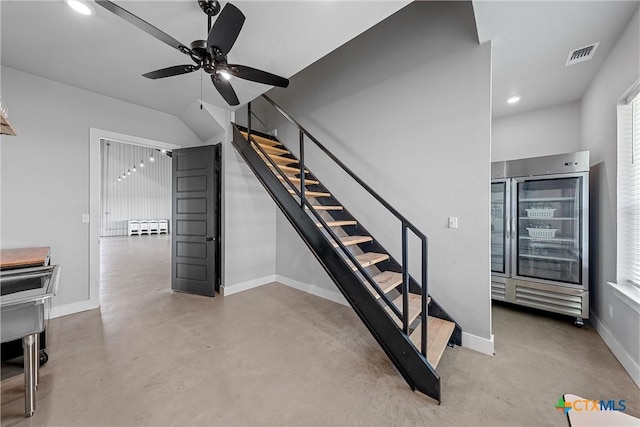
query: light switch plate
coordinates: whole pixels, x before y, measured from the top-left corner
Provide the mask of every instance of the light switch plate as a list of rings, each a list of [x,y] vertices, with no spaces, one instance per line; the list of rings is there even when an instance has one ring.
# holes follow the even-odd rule
[[[458,217],[449,217],[448,220],[448,224],[449,228],[458,228]]]

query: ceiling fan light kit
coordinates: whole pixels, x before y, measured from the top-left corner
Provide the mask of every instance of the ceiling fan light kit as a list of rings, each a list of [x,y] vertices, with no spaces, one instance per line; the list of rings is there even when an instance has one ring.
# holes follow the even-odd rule
[[[230,82],[231,77],[235,77],[272,86],[287,87],[289,83],[287,79],[271,73],[247,66],[236,64],[228,64],[227,55],[235,43],[245,21],[245,17],[239,9],[229,2],[221,10],[218,1],[197,0],[198,5],[208,17],[208,26],[209,32],[206,40],[195,40],[188,47],[152,25],[110,1],[106,0],[96,0],[96,3],[157,39],[171,46],[190,57],[195,64],[177,65],[146,73],[142,76],[151,79],[158,79],[190,73],[201,69],[211,75],[211,79],[214,86],[229,105],[234,106],[239,105],[239,100]],[[219,14],[215,22],[212,26],[210,18]]]

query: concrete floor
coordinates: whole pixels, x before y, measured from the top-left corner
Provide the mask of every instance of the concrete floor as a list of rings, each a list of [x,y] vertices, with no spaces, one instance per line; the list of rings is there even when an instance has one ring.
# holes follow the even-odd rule
[[[562,393],[572,393],[591,399],[626,399],[628,415],[640,416],[639,390],[592,328],[575,329],[570,319],[554,317],[498,305],[492,310],[497,354],[491,357],[463,348],[447,348],[437,369],[442,378],[443,400],[441,405],[423,395],[411,391],[351,309],[276,283],[226,297],[207,298],[169,292],[169,238],[161,236],[102,239],[102,308],[49,321],[49,362],[42,370],[35,417],[23,419],[22,375],[9,365],[3,365],[2,426],[61,425],[514,425],[567,425],[563,414],[553,407]]]

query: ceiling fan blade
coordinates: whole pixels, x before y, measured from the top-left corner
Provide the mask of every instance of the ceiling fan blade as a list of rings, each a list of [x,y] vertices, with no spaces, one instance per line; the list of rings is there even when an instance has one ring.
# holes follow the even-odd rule
[[[143,74],[143,78],[144,77],[151,79],[156,79],[174,76],[189,73],[197,70],[199,67],[191,65],[178,65],[161,69]]]
[[[209,33],[207,40],[207,49],[215,56],[226,56],[234,44],[242,28],[245,18],[243,14],[237,7],[230,3],[227,3],[219,15]]]
[[[153,37],[186,54],[194,53],[189,48],[172,37],[159,29],[112,2],[107,0],[96,0],[95,2],[109,11],[130,23]]]
[[[247,66],[234,64],[227,65],[227,69],[231,75],[247,80],[274,86],[287,88],[289,84],[289,80],[274,74]]]
[[[230,106],[234,106],[239,105],[239,101],[235,92],[229,81],[214,74],[211,78],[214,85],[221,95]]]

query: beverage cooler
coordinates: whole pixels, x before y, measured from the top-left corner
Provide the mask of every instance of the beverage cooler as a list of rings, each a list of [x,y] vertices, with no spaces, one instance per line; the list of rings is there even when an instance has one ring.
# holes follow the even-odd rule
[[[588,259],[589,151],[492,163],[491,204],[491,294],[493,299],[575,317],[575,324],[581,327],[589,312]]]

